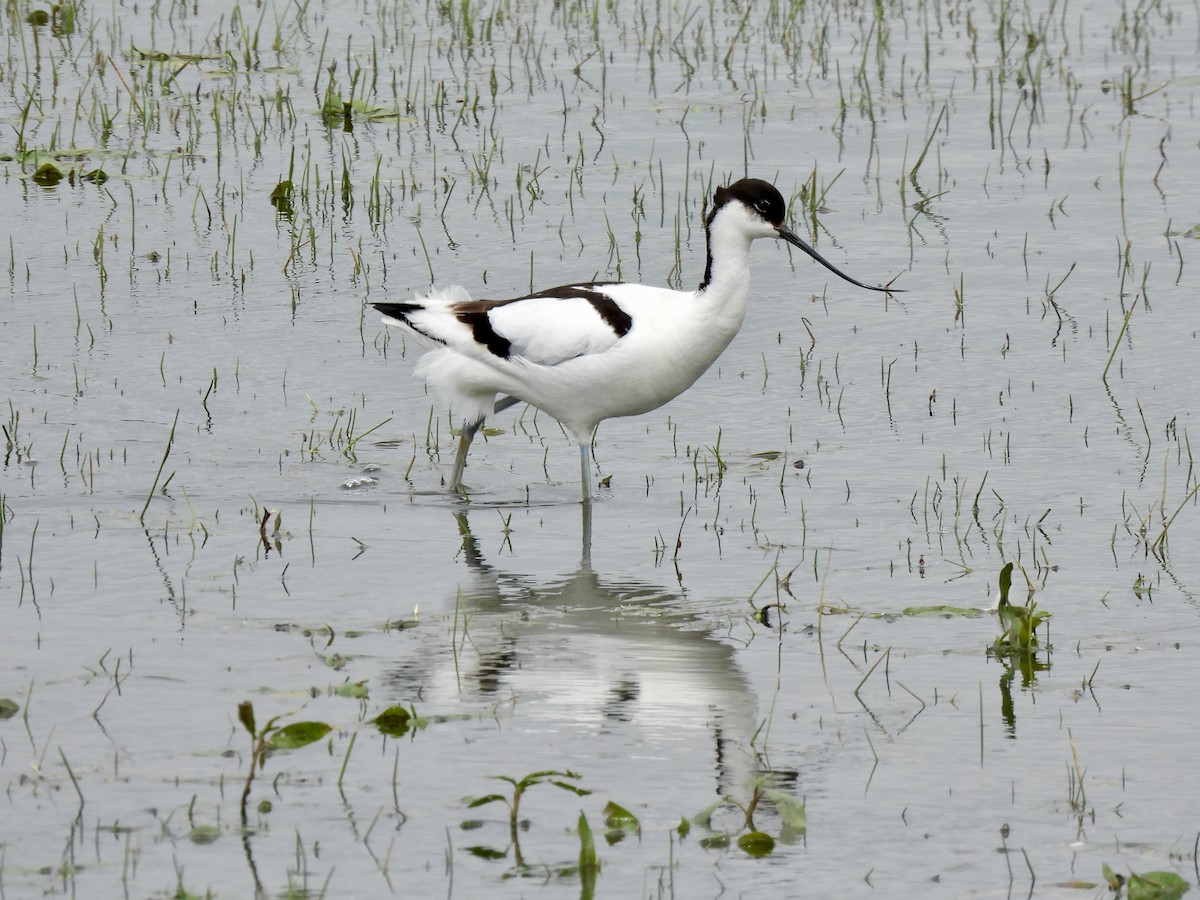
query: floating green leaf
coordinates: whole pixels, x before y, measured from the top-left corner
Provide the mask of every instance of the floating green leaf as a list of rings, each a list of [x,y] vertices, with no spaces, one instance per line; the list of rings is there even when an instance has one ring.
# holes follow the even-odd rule
[[[188,839],[194,844],[203,846],[211,844],[218,840],[221,834],[220,830],[214,826],[208,825],[198,825],[191,830],[188,834]]]
[[[401,737],[409,731],[412,721],[412,715],[406,708],[399,706],[393,706],[386,709],[373,719],[371,721],[381,733],[393,737]]]
[[[498,860],[507,857],[507,851],[500,851],[493,848],[478,846],[465,847],[466,852],[481,859],[490,860]]]
[[[50,187],[58,184],[64,176],[62,172],[53,163],[44,163],[32,174],[31,179],[36,183],[44,187]]]
[[[352,108],[350,103],[344,103],[339,95],[335,90],[331,80],[326,92],[320,112],[323,123],[328,127],[335,127],[340,124],[344,126],[350,122]]]
[[[289,750],[301,748],[321,739],[332,730],[331,726],[322,722],[309,721],[290,723],[274,732],[268,741],[268,746],[274,750]]]
[[[752,857],[762,857],[770,854],[774,850],[775,841],[772,836],[764,832],[754,831],[741,836],[737,842],[739,848]]]
[[[334,695],[341,697],[346,697],[354,699],[366,699],[369,695],[369,690],[364,682],[354,682],[346,681],[339,685],[334,690]]]
[[[294,214],[293,200],[294,194],[294,186],[290,180],[284,180],[277,184],[269,196],[269,201],[281,216],[289,218]]]
[[[609,801],[604,807],[605,823],[608,828],[629,831],[640,831],[640,822],[636,816],[613,801]]]
[[[973,618],[983,615],[985,611],[977,608],[963,608],[941,605],[907,607],[901,613],[907,617],[933,616],[960,617]]]
[[[1174,872],[1160,871],[1141,873],[1131,873],[1127,881],[1127,895],[1130,900],[1176,900],[1189,890],[1190,884]]]
[[[19,710],[19,706],[16,702],[9,698],[0,698],[0,719],[5,719],[13,717]]]

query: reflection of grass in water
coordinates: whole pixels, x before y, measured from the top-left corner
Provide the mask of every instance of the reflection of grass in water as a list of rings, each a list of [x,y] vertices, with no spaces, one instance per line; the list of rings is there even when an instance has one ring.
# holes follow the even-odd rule
[[[528,774],[518,779],[511,776],[497,775],[491,778],[511,785],[511,795],[496,793],[467,799],[467,807],[472,810],[498,801],[508,809],[509,847],[502,851],[484,847],[469,848],[474,855],[489,859],[496,859],[506,857],[509,848],[513,851],[515,864],[520,869],[526,867],[520,844],[519,831],[521,823],[520,817],[520,805],[524,793],[532,787],[542,784],[552,785],[580,797],[589,795],[591,791],[569,782],[582,778],[580,774],[567,770],[544,770]]]

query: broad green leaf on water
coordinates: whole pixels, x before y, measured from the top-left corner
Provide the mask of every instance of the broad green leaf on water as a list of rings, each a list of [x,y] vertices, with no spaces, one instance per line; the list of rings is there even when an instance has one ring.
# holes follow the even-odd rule
[[[640,822],[636,816],[616,803],[609,801],[604,808],[605,822],[606,826],[612,829],[619,829],[629,831],[636,831],[640,829]]]
[[[742,835],[737,842],[739,848],[749,855],[755,857],[762,857],[768,855],[775,849],[775,839],[765,832],[755,831]]]
[[[1008,601],[1008,597],[1012,582],[1012,574],[1014,567],[1014,563],[1010,562],[1002,568],[999,578],[1000,606],[1004,606]]]
[[[334,695],[341,697],[346,697],[354,699],[366,699],[369,695],[369,690],[364,682],[352,682],[346,681],[339,685],[334,690]]]
[[[375,122],[394,121],[402,120],[397,109],[371,104],[359,99],[351,100],[350,105],[353,111],[360,116]]]
[[[763,791],[763,796],[774,804],[782,820],[784,826],[795,831],[804,831],[807,826],[805,804],[792,795],[776,789],[767,789]]]
[[[63,179],[63,173],[56,166],[51,163],[44,163],[32,174],[31,179],[36,183],[44,187],[49,187],[57,184]]]
[[[5,719],[13,717],[19,710],[19,706],[16,702],[9,698],[0,698],[0,719]]]
[[[255,720],[251,701],[244,701],[238,704],[237,712],[239,721],[243,726],[252,736],[257,734],[255,726]]]
[[[1177,900],[1187,892],[1190,886],[1188,882],[1173,872],[1155,871],[1156,872],[1132,873],[1127,880],[1127,895],[1130,900]]]
[[[682,816],[680,822],[676,829],[677,833],[681,839],[686,837],[690,831],[691,826],[687,819]]]
[[[400,737],[407,733],[411,726],[412,715],[408,710],[400,706],[393,706],[386,709],[373,719],[371,721],[381,733],[393,737]]]
[[[487,860],[498,860],[507,857],[507,851],[500,851],[492,848],[480,846],[473,846],[465,848],[467,852],[479,858]]]
[[[294,213],[293,201],[294,193],[294,187],[292,181],[284,180],[277,184],[269,196],[269,202],[281,215],[290,216]]]
[[[932,615],[952,617],[954,616],[972,618],[981,616],[986,611],[975,608],[963,608],[941,605],[906,607],[902,614],[907,617],[932,616]]]
[[[273,733],[268,741],[268,745],[271,749],[280,750],[298,749],[319,740],[332,730],[331,726],[322,722],[309,721],[288,724]]]
[[[208,845],[213,843],[220,837],[221,833],[219,829],[214,826],[208,825],[199,825],[194,828],[188,833],[188,837],[191,842],[198,845]]]
[[[492,794],[477,798],[464,798],[468,808],[476,808],[483,805],[497,801],[507,803],[507,799],[504,795],[498,794]]]
[[[708,835],[700,840],[699,844],[701,848],[708,850],[717,849],[724,849],[728,848],[730,841],[729,836],[724,834]]]
[[[351,110],[351,104],[342,102],[341,97],[328,90],[320,111],[321,118],[324,124],[329,127],[334,127],[340,124],[344,124],[349,117]]]

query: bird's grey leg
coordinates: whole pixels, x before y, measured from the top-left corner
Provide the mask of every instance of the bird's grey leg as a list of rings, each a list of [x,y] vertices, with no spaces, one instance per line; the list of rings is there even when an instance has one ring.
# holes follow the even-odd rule
[[[591,474],[591,454],[590,445],[587,443],[580,442],[581,487],[582,497],[583,504],[590,504],[592,497]]]
[[[449,487],[454,492],[465,493],[462,477],[465,468],[467,454],[471,443],[481,427],[485,417],[481,416],[473,422],[463,424],[460,432],[460,436]],[[519,398],[504,396],[494,402],[494,412],[498,413],[520,402]]]
[[[484,421],[484,417],[480,417],[472,422],[464,423],[460,431],[460,435],[449,487],[452,491],[464,493],[464,486],[462,482],[462,477],[465,467],[467,454],[472,440]]]
[[[591,559],[592,525],[592,503],[581,503],[582,516],[581,527],[581,569],[586,570],[590,569]]]

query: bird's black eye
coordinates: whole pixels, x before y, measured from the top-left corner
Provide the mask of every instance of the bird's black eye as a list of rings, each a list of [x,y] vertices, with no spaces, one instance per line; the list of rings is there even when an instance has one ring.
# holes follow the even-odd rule
[[[761,213],[767,214],[771,205],[766,198],[762,198],[754,203],[755,208]]]

